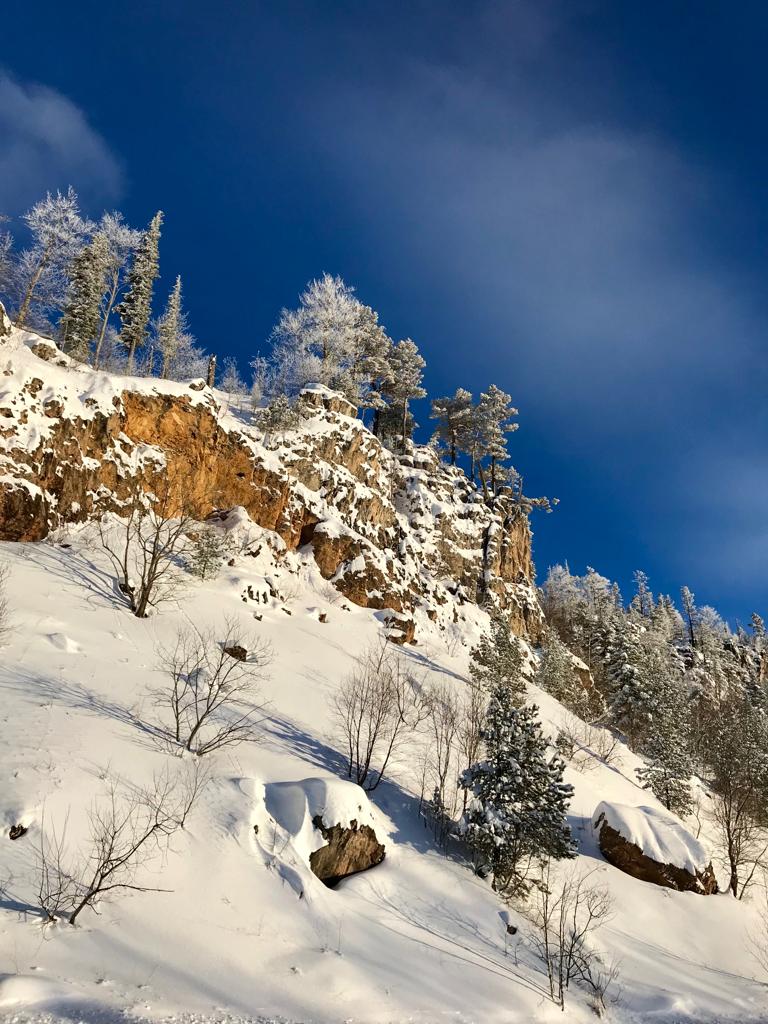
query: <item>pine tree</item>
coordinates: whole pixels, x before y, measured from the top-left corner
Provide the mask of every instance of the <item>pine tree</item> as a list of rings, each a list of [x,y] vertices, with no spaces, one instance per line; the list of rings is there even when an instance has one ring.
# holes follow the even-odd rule
[[[526,687],[523,671],[523,660],[520,643],[512,634],[508,622],[500,615],[494,615],[491,620],[489,632],[482,635],[477,645],[471,649],[469,671],[474,682],[488,692],[502,686],[508,690],[514,703],[519,704],[525,700]]]
[[[159,242],[163,220],[163,211],[158,211],[143,234],[135,253],[128,275],[128,290],[123,300],[117,308],[121,321],[121,340],[128,353],[127,373],[133,373],[137,351],[146,343],[151,316],[153,289],[159,270]]]
[[[59,308],[66,291],[67,269],[81,247],[92,226],[82,218],[79,212],[77,194],[70,188],[64,196],[58,191],[54,197],[49,193],[25,214],[24,219],[32,237],[32,245],[21,253],[14,270],[14,276],[20,300],[15,324],[19,327],[26,326],[34,307],[42,314]]]
[[[481,393],[476,413],[480,436],[480,453],[482,457],[490,459],[491,493],[495,493],[497,478],[496,473],[497,465],[509,459],[507,447],[507,435],[518,429],[518,425],[511,422],[512,417],[518,416],[518,410],[511,405],[511,397],[492,384],[487,392]],[[484,490],[486,490],[484,475],[481,475]]]
[[[470,392],[462,388],[458,388],[453,396],[434,399],[432,403],[431,418],[438,420],[436,434],[447,448],[451,465],[456,465],[457,454],[461,447],[462,431],[471,415],[473,398]]]
[[[696,643],[695,623],[696,617],[696,609],[694,595],[686,585],[681,590],[681,600],[683,613],[683,617],[686,627],[691,648],[696,648]]]
[[[384,395],[400,415],[402,447],[404,451],[408,432],[408,401],[425,397],[426,391],[422,386],[423,370],[426,364],[415,343],[409,337],[392,346],[389,357],[390,376],[383,386]]]
[[[612,622],[607,636],[605,648],[605,658],[611,689],[609,708],[613,724],[626,734],[630,747],[637,750],[649,727],[652,711],[652,695],[648,689],[645,675],[641,668],[642,654],[642,630],[630,619],[623,617]]]
[[[563,783],[564,763],[557,755],[550,755],[538,721],[536,707],[516,707],[508,686],[499,685],[492,692],[482,733],[486,757],[463,772],[459,784],[472,796],[459,829],[479,858],[493,874],[494,888],[505,895],[524,890],[527,864],[533,859],[574,857],[577,850],[565,817],[573,788]]]
[[[82,362],[88,358],[90,343],[95,339],[99,329],[101,317],[101,306],[109,263],[109,249],[107,240],[102,233],[97,232],[90,243],[83,248],[74,259],[71,266],[69,291],[59,326],[62,349]]]
[[[648,577],[642,570],[637,570],[633,573],[636,584],[636,593],[629,606],[639,615],[644,618],[650,619],[654,606],[654,599],[648,583]]]
[[[220,390],[226,392],[230,399],[241,397],[247,393],[247,387],[240,374],[237,362],[233,357],[227,357],[224,361],[222,374],[218,386]]]
[[[103,214],[98,226],[98,234],[105,239],[109,252],[105,280],[105,287],[101,303],[101,319],[95,345],[93,364],[96,369],[101,365],[102,352],[113,311],[126,284],[125,273],[129,260],[136,250],[142,238],[142,233],[127,226],[119,212],[108,212]]]
[[[187,333],[186,316],[182,308],[182,286],[181,277],[177,276],[174,286],[167,301],[166,307],[157,324],[157,341],[162,360],[161,377],[165,378],[169,376],[172,364],[180,348],[183,334]]]
[[[586,721],[590,719],[591,705],[590,695],[577,674],[571,654],[553,629],[546,629],[544,637],[544,643],[536,674],[536,684],[552,696],[576,715]]]
[[[219,529],[210,525],[204,525],[199,530],[196,536],[192,539],[188,556],[188,568],[192,574],[203,580],[213,579],[219,574],[223,561],[231,554],[231,545],[227,536]]]
[[[651,790],[670,811],[683,816],[689,813],[692,805],[690,778],[693,773],[691,746],[690,712],[681,670],[666,676],[658,687],[651,729],[644,745],[643,752],[647,762],[646,766],[636,770],[637,774],[645,789]]]

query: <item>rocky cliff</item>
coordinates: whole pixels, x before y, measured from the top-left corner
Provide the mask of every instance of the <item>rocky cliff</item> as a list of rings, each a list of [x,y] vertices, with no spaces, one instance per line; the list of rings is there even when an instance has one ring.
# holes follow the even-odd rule
[[[287,551],[310,545],[320,572],[354,603],[408,612],[417,608],[436,621],[465,601],[492,605],[504,610],[517,633],[537,638],[542,619],[535,592],[528,519],[506,494],[488,503],[460,470],[442,465],[431,449],[414,446],[407,456],[395,458],[363,424],[345,399],[323,388],[309,389],[300,398],[301,421],[297,429],[270,438],[250,422],[250,415],[230,408],[226,397],[197,380],[187,384],[106,374],[70,360],[49,341],[12,327],[3,310],[0,314],[0,539],[36,541],[65,523],[82,522],[105,511],[118,511],[138,485],[149,493],[162,481],[173,507],[201,518],[240,505],[257,525],[277,535]]]

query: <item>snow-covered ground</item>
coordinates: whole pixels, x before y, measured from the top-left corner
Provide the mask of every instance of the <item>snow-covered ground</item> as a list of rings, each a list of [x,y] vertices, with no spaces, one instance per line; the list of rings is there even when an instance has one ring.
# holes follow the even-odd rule
[[[9,595],[15,629],[0,658],[0,1011],[16,1022],[51,1019],[110,1022],[136,1017],[193,1021],[213,1019],[372,1024],[453,1022],[481,1024],[594,1019],[584,996],[574,992],[563,1015],[549,1000],[546,978],[528,940],[531,925],[513,909],[506,911],[486,882],[474,876],[460,858],[437,850],[418,812],[418,749],[403,751],[388,780],[374,794],[370,819],[388,851],[384,863],[329,890],[306,867],[311,842],[305,822],[315,800],[346,800],[320,782],[344,775],[339,738],[334,734],[330,700],[357,652],[381,634],[383,614],[331,600],[308,554],[291,555],[276,570],[266,544],[260,558],[241,558],[212,584],[191,580],[183,598],[145,621],[133,618],[115,595],[112,577],[88,533],[75,531],[62,542],[0,545],[0,556],[10,565]],[[43,926],[35,907],[34,865],[41,821],[58,828],[73,851],[85,843],[87,811],[113,777],[141,785],[174,759],[152,739],[148,688],[159,682],[155,651],[186,621],[217,626],[230,616],[273,645],[275,658],[262,688],[267,709],[257,740],[211,756],[212,779],[185,830],[174,835],[171,851],[143,866],[141,884],[171,891],[124,894],[95,914],[85,910],[78,926]],[[614,897],[614,917],[597,937],[597,945],[621,962],[622,1000],[608,1012],[622,1022],[768,1021],[768,994],[748,947],[758,911],[729,897],[677,893],[632,879],[603,862],[590,825],[599,801],[658,807],[634,780],[635,758],[624,750],[622,765],[567,772],[576,790],[569,817],[581,848],[577,870],[593,870]],[[460,645],[452,657],[425,618],[416,644],[402,653],[428,678],[464,687],[468,647]],[[246,586],[265,594],[264,577],[279,572],[287,600],[255,604],[241,600]],[[552,732],[564,710],[545,694],[533,693]],[[483,613],[469,605],[465,642],[470,646],[484,624]],[[10,843],[6,831],[17,822],[30,828],[25,837]],[[507,919],[521,926],[516,938],[505,941]]]

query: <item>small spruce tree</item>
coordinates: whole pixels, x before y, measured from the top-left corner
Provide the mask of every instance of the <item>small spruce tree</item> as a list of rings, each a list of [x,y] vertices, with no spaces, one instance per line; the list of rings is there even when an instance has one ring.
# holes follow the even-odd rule
[[[187,561],[189,572],[203,580],[208,580],[216,578],[224,561],[231,553],[232,548],[228,538],[222,531],[213,526],[206,524],[201,527],[196,536],[191,541]]]
[[[463,772],[459,784],[472,797],[460,825],[460,830],[484,867],[492,873],[494,888],[505,895],[526,891],[526,876],[531,862],[548,857],[559,859],[575,857],[576,847],[565,816],[573,788],[563,782],[564,762],[555,754],[551,753],[538,721],[536,707],[517,707],[508,686],[498,684],[492,692],[482,733],[486,757]]]
[[[482,635],[477,645],[471,649],[469,670],[475,684],[489,692],[502,685],[509,691],[513,703],[520,704],[525,700],[525,680],[523,676],[523,659],[520,644],[512,634],[509,625],[501,615],[495,615],[491,620],[489,632]]]

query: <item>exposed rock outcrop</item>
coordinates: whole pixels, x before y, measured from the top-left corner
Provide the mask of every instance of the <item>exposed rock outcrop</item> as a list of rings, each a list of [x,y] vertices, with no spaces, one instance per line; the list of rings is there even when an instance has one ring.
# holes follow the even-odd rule
[[[621,805],[601,804],[596,810],[593,826],[598,835],[600,850],[609,863],[635,878],[667,888],[709,895],[718,893],[716,877],[700,843],[672,816],[650,808],[625,808]]]
[[[373,829],[367,825],[359,825],[355,819],[351,821],[349,827],[345,827],[340,824],[326,826],[321,816],[316,816],[313,820],[314,827],[320,831],[328,844],[310,854],[310,866],[314,874],[328,886],[333,887],[344,878],[369,869],[381,863],[385,856],[385,848],[378,840]]]
[[[356,409],[341,396],[319,386],[305,391],[298,404],[302,417],[299,428],[271,437],[228,411],[226,398],[200,381],[183,384],[105,374],[67,358],[51,342],[12,328],[0,336],[0,540],[35,541],[64,523],[81,522],[107,511],[120,511],[139,485],[143,491],[167,491],[171,507],[203,519],[215,511],[241,505],[256,524],[277,534],[287,551],[310,547],[321,574],[357,605],[408,613],[421,606],[431,618],[449,621],[463,602],[486,603],[504,611],[516,633],[538,639],[543,620],[535,592],[529,521],[507,494],[486,502],[461,470],[443,465],[431,449],[415,447],[400,461],[355,417]]]

